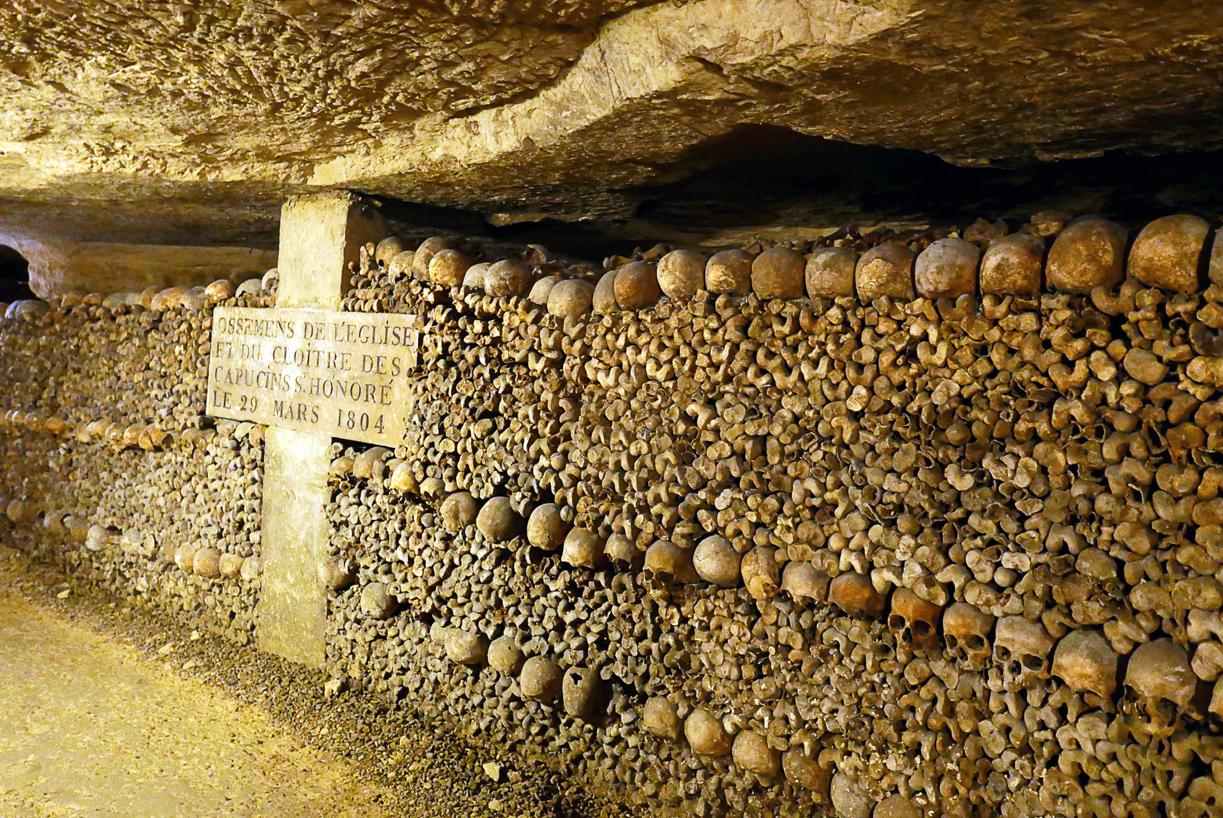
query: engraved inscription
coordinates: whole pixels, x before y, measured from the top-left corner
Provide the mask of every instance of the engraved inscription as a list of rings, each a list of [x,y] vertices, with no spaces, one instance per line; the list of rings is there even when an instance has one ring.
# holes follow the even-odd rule
[[[207,408],[209,415],[301,430],[329,432],[334,437],[393,446],[403,442],[412,406],[409,373],[417,366],[419,337],[415,316],[403,314],[366,314],[304,309],[217,308],[213,315]]]

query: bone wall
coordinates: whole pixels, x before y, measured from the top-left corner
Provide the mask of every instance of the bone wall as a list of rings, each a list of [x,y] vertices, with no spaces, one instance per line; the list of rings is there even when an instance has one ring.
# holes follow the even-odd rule
[[[703,815],[1212,815],[1220,810],[1223,637],[1221,570],[1220,279],[1205,287],[1212,231],[1184,217],[1156,223],[1134,238],[1107,221],[1034,222],[1013,236],[986,224],[962,236],[840,237],[835,247],[752,249],[707,258],[655,250],[608,260],[605,273],[551,261],[537,248],[523,258],[479,263],[478,248],[433,237],[414,251],[395,238],[370,248],[345,309],[407,311],[423,318],[414,439],[399,449],[334,446],[329,664],[335,677],[437,714],[506,752],[526,754],[643,808]]]
[[[753,247],[706,256],[656,247],[594,267],[562,262],[536,246],[516,258],[485,258],[478,243],[434,237],[414,247],[394,237],[367,248],[343,309],[417,314],[422,330],[411,435],[395,450],[336,442],[332,466],[331,543],[319,576],[330,588],[327,668],[335,681],[448,720],[500,756],[540,759],[573,785],[654,813],[847,816],[1216,815],[1223,800],[1222,442],[1223,246],[1202,219],[1171,216],[1131,234],[1109,221],[1043,214],[1016,233],[982,222],[959,234],[837,234],[815,246]],[[0,336],[15,392],[0,434],[6,536],[124,594],[182,607],[240,639],[249,638],[257,592],[261,427],[201,419],[210,305],[270,306],[274,279],[233,287],[10,306]]]
[[[153,304],[151,291],[140,296],[68,298],[52,306],[39,302],[17,302],[0,323],[0,358],[6,390],[5,410],[0,423],[0,537],[66,569],[74,577],[106,587],[118,595],[194,617],[200,624],[244,643],[252,640],[258,590],[263,430],[250,424],[212,423],[201,415],[205,397],[211,307],[234,292],[226,281],[212,289],[213,300],[177,288]]]

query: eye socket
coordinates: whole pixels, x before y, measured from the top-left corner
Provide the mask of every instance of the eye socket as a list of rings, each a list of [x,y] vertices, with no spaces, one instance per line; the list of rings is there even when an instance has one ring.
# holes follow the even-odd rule
[[[975,634],[971,634],[964,639],[965,643],[970,649],[979,650],[986,647],[986,643],[983,637]]]
[[[1044,660],[1034,655],[1025,655],[1021,657],[1021,662],[1028,670],[1039,670],[1043,668],[1044,664]]]
[[[888,625],[891,630],[901,630],[905,625],[905,620],[899,615],[891,615],[888,620]]]
[[[915,636],[924,638],[930,634],[932,629],[928,623],[921,621],[916,621],[913,626],[912,629]]]

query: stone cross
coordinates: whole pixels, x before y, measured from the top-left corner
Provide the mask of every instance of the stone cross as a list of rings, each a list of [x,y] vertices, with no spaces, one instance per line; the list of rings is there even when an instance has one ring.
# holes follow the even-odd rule
[[[327,432],[305,431],[270,425],[265,438],[262,526],[263,579],[257,614],[257,641],[259,648],[312,667],[322,667],[325,656],[326,600],[317,567],[325,552],[329,531],[325,508],[328,502],[327,478],[332,438]],[[361,245],[385,237],[385,226],[375,207],[350,192],[329,192],[292,198],[282,208],[279,242],[277,308],[301,308],[334,311],[340,307],[350,262],[357,261]]]

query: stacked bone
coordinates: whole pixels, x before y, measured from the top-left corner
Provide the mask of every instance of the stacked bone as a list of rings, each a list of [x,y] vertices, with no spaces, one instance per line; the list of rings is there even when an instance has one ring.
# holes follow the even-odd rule
[[[333,598],[332,668],[448,716],[477,733],[540,755],[651,803],[683,803],[696,812],[770,814],[828,800],[837,815],[1111,814],[1118,797],[1136,809],[1205,816],[1218,805],[1223,657],[1219,552],[1223,250],[1213,255],[1212,285],[1202,290],[1215,237],[1202,220],[1178,216],[1148,224],[1133,240],[1104,220],[1078,220],[1048,235],[1046,219],[1013,236],[979,232],[863,247],[646,257],[618,264],[590,290],[591,308],[558,314],[551,305],[560,283],[529,264],[515,292],[487,291],[489,266],[435,285],[408,275],[389,277],[374,253],[358,277],[365,301],[421,315],[427,324],[418,385],[423,410],[410,446],[377,455],[382,472],[347,472],[363,452],[339,453],[332,516],[346,585]],[[592,721],[525,694],[521,676],[492,665],[493,644],[509,644],[562,670],[598,668],[606,702]],[[516,523],[493,537],[479,522],[489,505]],[[538,511],[556,530],[537,544],[530,532]]]
[[[177,289],[133,295],[69,297],[57,304],[27,309],[0,323],[0,356],[8,406],[0,415],[0,495],[4,500],[5,539],[58,563],[78,577],[96,582],[121,596],[146,599],[174,611],[192,611],[199,624],[246,643],[252,639],[258,590],[262,467],[262,428],[250,424],[214,423],[202,417],[212,305],[248,302],[259,293],[275,293],[257,278],[240,297],[231,283],[222,281],[196,292]]]

